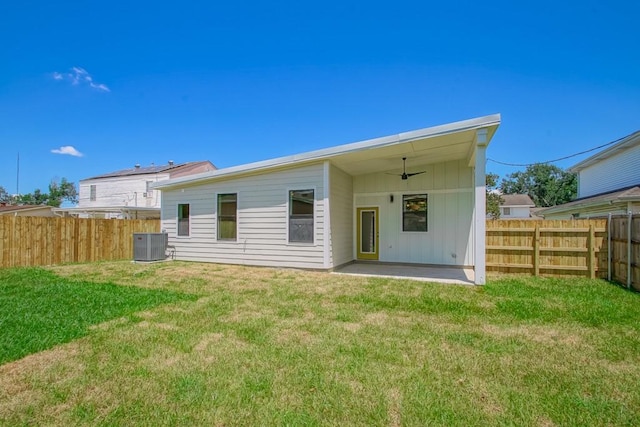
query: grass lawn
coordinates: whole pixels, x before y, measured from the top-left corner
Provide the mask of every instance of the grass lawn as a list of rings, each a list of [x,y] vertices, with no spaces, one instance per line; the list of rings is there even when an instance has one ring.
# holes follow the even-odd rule
[[[175,262],[149,265],[121,262],[54,267],[47,270],[0,270],[0,294],[3,353],[5,344],[5,325],[30,328],[19,333],[25,342],[39,342],[39,346],[20,345],[32,352],[50,348],[22,358],[15,350],[0,366],[0,425],[393,425],[576,425],[637,425],[640,414],[640,296],[602,281],[519,278],[493,279],[484,288],[344,276],[321,273]],[[30,313],[32,300],[55,298],[52,303],[38,302],[38,307],[75,307],[88,299],[97,301],[90,311],[67,308],[67,323],[52,328],[45,317],[20,326],[20,316],[5,318],[5,307]],[[96,315],[103,304],[109,306],[106,314]],[[48,341],[53,330],[63,338]]]

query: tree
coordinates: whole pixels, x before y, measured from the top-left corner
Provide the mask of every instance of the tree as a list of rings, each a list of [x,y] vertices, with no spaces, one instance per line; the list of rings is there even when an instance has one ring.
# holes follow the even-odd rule
[[[492,219],[500,219],[500,203],[502,202],[502,198],[500,194],[495,190],[497,189],[499,176],[493,173],[487,173],[486,176],[486,212],[488,216]]]
[[[0,186],[0,203],[10,203],[12,198],[10,194],[6,191],[4,187]]]
[[[569,202],[575,198],[577,193],[577,176],[554,165],[548,164],[534,164],[527,167],[525,171],[519,171],[509,175],[502,182],[500,186],[502,193],[507,194],[528,194],[537,207],[548,207]]]
[[[63,201],[68,201],[72,203],[77,204],[78,200],[78,195],[75,186],[72,182],[68,182],[66,178],[62,178],[58,184],[54,179],[49,186],[49,198],[46,205],[57,207],[61,205]]]
[[[16,201],[18,204],[31,205],[46,205],[56,207],[60,207],[63,201],[68,201],[72,203],[77,203],[78,197],[76,189],[74,184],[66,180],[66,178],[62,178],[59,183],[53,179],[49,185],[49,193],[43,193],[40,189],[36,189],[33,193],[29,193],[17,196]]]

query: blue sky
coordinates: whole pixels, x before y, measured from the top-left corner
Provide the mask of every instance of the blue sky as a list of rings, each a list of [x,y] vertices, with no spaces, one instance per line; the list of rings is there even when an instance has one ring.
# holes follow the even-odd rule
[[[20,153],[20,193],[46,188],[52,179],[65,177],[72,181],[141,164],[209,160],[221,168],[501,112],[502,124],[488,149],[489,158],[512,163],[529,163],[557,158],[606,143],[640,129],[640,54],[639,2],[626,1],[547,1],[501,2],[353,1],[124,2],[107,2],[65,1],[23,1],[4,4],[0,21],[0,138],[3,155],[0,182],[10,193],[16,192],[16,156]],[[488,162],[486,170],[503,176],[519,169]],[[575,163],[584,156],[557,163],[563,168]]]

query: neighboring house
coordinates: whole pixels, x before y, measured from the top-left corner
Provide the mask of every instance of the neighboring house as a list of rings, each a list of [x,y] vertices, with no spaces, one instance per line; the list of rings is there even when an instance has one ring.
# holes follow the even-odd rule
[[[541,213],[547,219],[560,219],[601,217],[610,214],[625,214],[629,212],[640,212],[640,131],[637,131],[605,149],[573,166],[568,170],[578,175],[578,198],[572,202],[544,209]]]
[[[174,246],[176,259],[222,263],[329,270],[356,260],[475,267],[475,283],[485,283],[485,170],[486,148],[500,123],[500,114],[488,116],[300,154],[218,170],[195,176],[172,179],[155,184],[152,188],[162,190],[162,229],[168,233],[170,245]],[[402,159],[406,157],[406,175]]]
[[[26,216],[49,217],[54,217],[55,215],[53,212],[53,207],[44,205],[9,205],[2,203],[4,204],[0,204],[0,215],[19,216]]]
[[[162,181],[213,171],[217,168],[209,161],[204,161],[175,164],[171,161],[166,165],[143,167],[137,164],[133,168],[121,170],[81,180],[79,186],[79,202],[77,207],[69,208],[62,208],[55,211],[62,215],[71,215],[81,217],[104,218],[156,219],[160,218],[161,192],[152,189],[152,184]]]
[[[514,219],[531,218],[531,209],[535,207],[535,205],[531,199],[527,194],[502,194],[501,197],[502,201],[500,204],[500,219]]]

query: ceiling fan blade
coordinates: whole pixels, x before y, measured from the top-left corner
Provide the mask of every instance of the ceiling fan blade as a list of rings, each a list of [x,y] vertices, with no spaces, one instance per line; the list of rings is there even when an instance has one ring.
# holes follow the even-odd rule
[[[409,177],[416,175],[422,174],[428,172],[426,171],[419,171],[421,172],[410,173],[406,174],[408,178]]]

